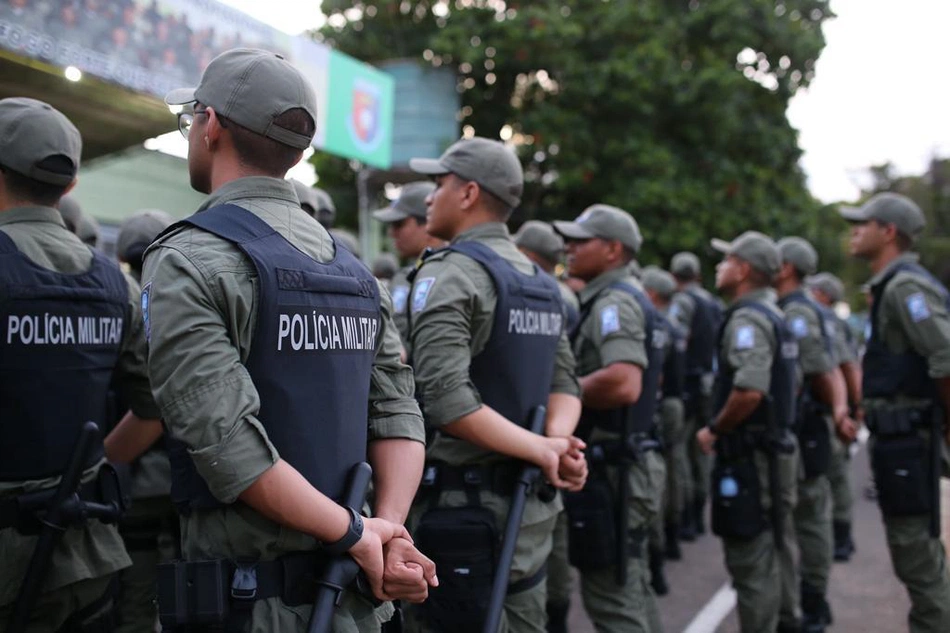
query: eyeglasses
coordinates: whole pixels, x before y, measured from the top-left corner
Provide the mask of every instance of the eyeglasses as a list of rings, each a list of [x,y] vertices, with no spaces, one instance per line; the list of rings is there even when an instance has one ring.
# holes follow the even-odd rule
[[[199,110],[191,112],[180,112],[177,114],[178,126],[179,131],[186,140],[188,139],[190,130],[194,122],[196,116],[207,115],[207,110]]]

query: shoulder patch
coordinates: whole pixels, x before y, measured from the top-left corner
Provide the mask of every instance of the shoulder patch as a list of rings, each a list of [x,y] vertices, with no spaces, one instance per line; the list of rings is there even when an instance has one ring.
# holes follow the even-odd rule
[[[410,290],[410,286],[401,284],[394,287],[391,294],[392,298],[394,311],[397,313],[403,313],[406,309],[408,297]]]
[[[141,305],[146,341],[150,341],[150,319],[149,315],[150,301],[150,293],[151,281],[142,288],[141,295]]]
[[[742,325],[737,328],[735,332],[735,339],[734,343],[735,349],[739,350],[750,349],[754,347],[755,343],[755,328],[751,325]]]
[[[653,347],[657,349],[664,349],[668,347],[669,343],[669,332],[664,328],[658,327],[653,329],[652,337]]]
[[[416,280],[413,291],[411,310],[414,313],[420,312],[425,306],[429,294],[435,282],[435,277],[428,277]]]
[[[668,314],[671,319],[676,319],[680,313],[680,309],[678,303],[672,303],[668,310]]]
[[[619,313],[618,305],[609,305],[601,309],[600,314],[600,323],[601,335],[605,336],[620,330]]]
[[[799,316],[792,319],[789,325],[792,332],[797,339],[805,338],[809,334],[808,324],[805,317]]]
[[[910,295],[904,300],[909,314],[913,322],[917,323],[926,320],[932,315],[926,299],[922,292],[917,292]]]

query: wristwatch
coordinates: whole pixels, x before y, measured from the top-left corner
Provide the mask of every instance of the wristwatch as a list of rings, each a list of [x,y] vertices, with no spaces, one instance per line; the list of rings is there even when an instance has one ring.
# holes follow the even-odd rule
[[[332,555],[341,555],[347,551],[360,540],[363,534],[364,526],[362,517],[357,511],[350,507],[344,507],[350,513],[350,522],[347,532],[337,541],[330,543],[324,543],[323,548],[326,553]]]

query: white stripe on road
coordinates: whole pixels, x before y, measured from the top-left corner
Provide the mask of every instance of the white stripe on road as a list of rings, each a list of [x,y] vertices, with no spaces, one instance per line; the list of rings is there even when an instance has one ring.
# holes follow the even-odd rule
[[[731,612],[735,607],[737,598],[736,593],[728,581],[713,596],[710,600],[693,619],[682,633],[714,633],[722,622]]]

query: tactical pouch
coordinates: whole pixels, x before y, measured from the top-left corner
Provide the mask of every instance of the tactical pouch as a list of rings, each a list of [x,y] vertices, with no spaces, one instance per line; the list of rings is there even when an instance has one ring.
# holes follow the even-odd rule
[[[930,458],[925,441],[915,433],[903,436],[880,436],[875,439],[872,455],[872,468],[878,492],[878,499],[883,514],[887,516],[906,516],[928,514],[931,510],[932,488],[933,484],[930,475]]]
[[[226,622],[229,612],[229,602],[227,598],[231,590],[231,581],[227,563],[223,560],[214,560],[188,563],[182,561],[158,565],[157,595],[159,608],[159,618],[164,631],[175,631],[187,626],[221,626]]]
[[[751,455],[746,458],[732,461],[717,460],[712,472],[711,488],[712,496],[712,532],[720,537],[747,540],[757,536],[767,528],[767,522],[761,502],[759,478],[754,460]]]
[[[828,424],[820,411],[811,409],[805,411],[801,421],[798,435],[799,439],[801,457],[804,473],[807,480],[827,473],[831,463],[831,438]]]
[[[569,560],[572,565],[582,570],[596,570],[609,568],[617,563],[617,545],[615,509],[616,497],[607,481],[602,478],[590,479],[581,491],[563,494],[568,518]]]
[[[420,551],[433,560],[439,572],[440,586],[430,590],[429,598],[420,607],[423,618],[432,630],[460,633],[477,633],[481,631],[490,599],[497,555],[500,544],[494,516],[490,510],[480,507],[462,507],[458,508],[434,508],[424,514],[414,534],[415,542]]]

